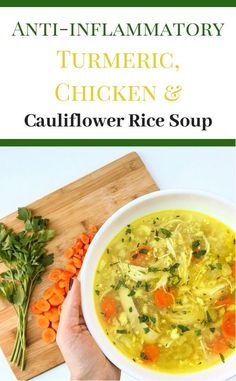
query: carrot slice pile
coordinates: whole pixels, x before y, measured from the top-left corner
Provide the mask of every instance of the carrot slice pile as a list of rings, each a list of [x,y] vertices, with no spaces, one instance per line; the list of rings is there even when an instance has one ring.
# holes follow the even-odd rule
[[[67,261],[64,269],[60,268],[55,268],[50,271],[48,278],[53,284],[43,292],[42,298],[31,304],[31,313],[37,315],[37,324],[42,330],[42,338],[45,343],[49,344],[55,342],[61,312],[62,304],[69,290],[69,283],[71,278],[78,275],[82,266],[88,248],[98,229],[96,226],[92,226],[89,231],[89,234],[85,233],[82,233],[72,246],[68,248],[64,251],[64,255]]]

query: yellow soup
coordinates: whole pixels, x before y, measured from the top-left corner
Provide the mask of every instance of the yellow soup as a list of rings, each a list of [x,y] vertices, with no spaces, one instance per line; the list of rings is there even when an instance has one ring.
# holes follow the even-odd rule
[[[227,361],[227,356],[235,350],[235,234],[231,229],[219,221],[201,213],[183,210],[167,210],[156,212],[138,219],[123,228],[111,241],[102,255],[96,271],[94,283],[94,296],[97,313],[102,326],[111,342],[126,356],[132,361],[154,370],[173,373],[192,372],[209,367],[221,361]]]

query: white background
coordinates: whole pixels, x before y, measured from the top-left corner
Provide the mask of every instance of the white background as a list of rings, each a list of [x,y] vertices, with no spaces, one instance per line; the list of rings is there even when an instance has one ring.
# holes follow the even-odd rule
[[[58,148],[53,147],[45,148],[6,148],[0,147],[1,177],[0,197],[1,201],[1,217],[13,211],[19,206],[23,206],[90,172],[131,151],[136,151],[141,157],[150,173],[161,189],[186,188],[206,191],[217,194],[232,202],[236,202],[235,149],[231,147],[227,148],[201,147],[158,147],[154,148],[144,147],[120,148],[116,147]],[[62,365],[33,379],[39,381],[47,381],[51,380],[64,381],[69,378],[66,366]],[[0,372],[2,381],[14,381],[15,379],[3,356],[0,351]]]
[[[233,138],[235,134],[235,88],[236,84],[235,67],[236,53],[235,48],[235,30],[236,8],[159,8],[93,8],[92,13],[90,8],[14,8],[0,8],[0,44],[1,52],[0,69],[1,81],[0,104],[1,109],[0,138],[200,138]],[[189,23],[226,23],[222,30],[223,37],[79,37],[12,37],[17,21],[34,23],[45,22],[59,22],[62,26],[72,22],[93,22],[108,23],[111,27],[119,23],[174,23],[178,22]],[[182,116],[209,116],[213,118],[213,126],[205,133],[196,128],[104,128],[100,129],[92,128],[59,129],[27,128],[24,124],[25,114],[34,113],[40,116],[52,116],[59,112],[80,113],[84,116],[121,116],[128,113],[143,112],[150,116],[163,116],[167,118],[171,113],[178,113]],[[154,102],[79,102],[61,103],[54,97],[54,91],[57,84],[64,81],[73,84],[96,85],[155,85],[163,91],[167,84],[180,85],[184,88],[180,100],[176,102],[168,102],[161,98]],[[56,51],[62,49],[80,52],[156,52],[171,51],[180,67],[179,71],[152,69],[147,70],[135,69],[96,69],[70,70],[60,69]]]

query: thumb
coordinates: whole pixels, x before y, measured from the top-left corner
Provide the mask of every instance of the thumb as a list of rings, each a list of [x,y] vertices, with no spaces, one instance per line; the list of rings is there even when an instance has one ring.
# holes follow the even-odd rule
[[[80,284],[77,278],[76,278],[74,279],[73,280],[73,284],[63,304],[60,320],[60,325],[66,328],[69,327],[74,327],[79,325],[80,312]]]

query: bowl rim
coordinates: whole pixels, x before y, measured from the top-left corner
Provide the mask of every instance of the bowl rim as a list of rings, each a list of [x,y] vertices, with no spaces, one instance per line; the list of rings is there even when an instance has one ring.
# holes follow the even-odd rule
[[[149,193],[129,202],[120,208],[108,218],[99,230],[89,248],[84,261],[80,275],[81,289],[81,300],[84,317],[89,330],[98,345],[106,356],[119,368],[132,377],[139,379],[154,379],[158,377],[160,381],[170,380],[174,381],[185,380],[200,380],[202,376],[207,377],[207,381],[214,380],[224,380],[235,375],[231,363],[233,358],[235,362],[236,353],[231,355],[224,366],[224,378],[216,378],[216,369],[222,368],[222,364],[217,364],[209,368],[193,373],[183,373],[175,374],[156,371],[152,371],[132,362],[115,347],[106,336],[100,322],[96,315],[94,306],[93,295],[88,295],[87,286],[88,288],[88,277],[90,277],[90,286],[92,291],[94,280],[94,273],[91,275],[90,266],[94,256],[93,252],[96,250],[96,246],[103,237],[109,227],[124,213],[145,201],[163,197],[176,195],[183,196],[193,196],[208,199],[217,203],[224,207],[232,209],[232,214],[236,215],[236,211],[235,204],[216,194],[202,191],[197,191],[190,189],[172,189],[170,190],[161,190]],[[97,267],[98,262],[102,254],[102,252],[97,255],[95,262]],[[90,315],[93,309],[95,317]],[[110,242],[107,239],[105,246]],[[92,302],[90,308],[88,308],[90,302]]]

